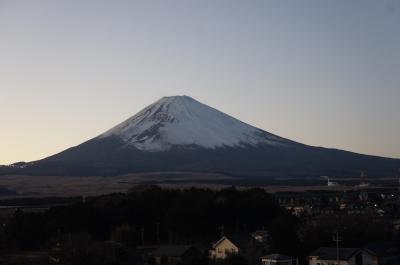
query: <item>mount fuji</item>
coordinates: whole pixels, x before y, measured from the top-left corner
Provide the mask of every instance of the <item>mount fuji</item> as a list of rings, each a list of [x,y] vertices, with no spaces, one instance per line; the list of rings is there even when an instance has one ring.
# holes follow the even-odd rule
[[[230,174],[254,176],[317,176],[321,175],[350,176],[357,176],[362,169],[376,176],[392,176],[400,166],[400,160],[359,154],[340,150],[309,146],[286,139],[249,125],[213,108],[199,102],[188,96],[175,96],[162,98],[120,124],[100,135],[86,142],[44,159],[4,168],[0,168],[0,172],[37,175],[115,175],[139,172],[162,172],[171,171],[216,172]]]
[[[124,122],[99,136],[99,139],[116,136],[131,146],[143,151],[155,152],[158,151],[166,151],[176,146],[197,146],[202,148],[211,149],[227,147],[233,147],[256,146],[260,144],[279,145],[284,146],[290,144],[289,141],[266,132],[249,125],[219,111],[203,104],[187,96],[176,96],[174,97],[165,97],[159,100]]]

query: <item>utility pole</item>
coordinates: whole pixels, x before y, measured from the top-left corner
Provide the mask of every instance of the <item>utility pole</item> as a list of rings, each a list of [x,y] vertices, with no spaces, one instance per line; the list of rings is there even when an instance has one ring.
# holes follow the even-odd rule
[[[115,265],[117,264],[116,257],[115,243],[113,240],[111,243],[112,247],[112,251],[113,261],[114,265]]]
[[[156,239],[158,244],[160,244],[160,222],[157,222],[156,225],[156,237],[157,237]]]
[[[170,229],[169,231],[169,244],[172,244],[173,242],[173,233]]]
[[[144,245],[144,226],[141,230],[141,241],[143,247]]]
[[[339,247],[339,243],[341,240],[339,237],[339,233],[337,229],[335,234],[334,232],[333,239],[333,241],[336,242],[336,249],[337,261],[337,265],[340,265]]]

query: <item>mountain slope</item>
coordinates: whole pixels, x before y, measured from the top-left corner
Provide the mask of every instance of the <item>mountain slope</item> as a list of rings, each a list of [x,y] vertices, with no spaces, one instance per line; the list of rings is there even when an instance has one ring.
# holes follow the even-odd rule
[[[176,145],[195,145],[206,148],[228,147],[249,145],[254,146],[260,144],[282,145],[289,144],[286,140],[244,123],[217,110],[203,104],[187,96],[179,97],[165,97],[154,103],[129,119],[113,128],[100,136],[98,138],[106,138],[110,136],[116,136],[140,150],[147,151],[165,151]]]
[[[400,166],[400,160],[363,155],[339,150],[314,147],[295,142],[272,134],[244,123],[230,116],[186,96],[162,98],[127,120],[97,137],[82,144],[45,159],[32,162],[19,168],[15,172],[27,174],[64,175],[115,175],[133,172],[156,171],[187,171],[220,172],[244,175],[285,176],[316,176],[320,175],[357,176],[361,170],[367,170],[371,176],[391,176]]]

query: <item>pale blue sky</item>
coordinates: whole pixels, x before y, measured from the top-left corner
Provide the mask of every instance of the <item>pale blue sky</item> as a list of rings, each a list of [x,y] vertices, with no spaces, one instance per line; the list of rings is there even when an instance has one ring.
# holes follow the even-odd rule
[[[363,153],[394,157],[400,157],[400,0],[295,0],[257,1],[213,0],[183,1],[161,0],[126,1],[38,0],[0,0],[0,164],[39,159],[80,143],[99,134],[125,119],[162,96],[185,94],[265,130],[307,144],[345,149]]]

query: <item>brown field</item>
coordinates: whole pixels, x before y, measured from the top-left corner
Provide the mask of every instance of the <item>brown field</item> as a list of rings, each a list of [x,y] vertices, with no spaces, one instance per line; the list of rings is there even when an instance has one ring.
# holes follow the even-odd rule
[[[172,188],[180,188],[201,187],[214,189],[218,189],[231,186],[230,181],[235,179],[221,174],[210,173],[170,172],[166,173],[155,172],[151,173],[140,173],[109,177],[92,176],[82,177],[60,176],[26,176],[14,175],[0,176],[0,188],[6,188],[17,192],[18,196],[6,196],[9,197],[45,197],[54,196],[58,197],[73,196],[92,196],[104,194],[124,192],[135,186],[145,184],[156,184],[163,187]],[[282,180],[282,184],[266,185],[256,185],[271,193],[282,192],[298,192],[322,190],[329,191],[336,191],[353,190],[358,189],[351,185],[343,185],[330,187],[319,185],[289,185]],[[239,188],[248,188],[249,185],[245,186],[236,186]],[[6,198],[5,195],[0,198]]]
[[[154,184],[173,187],[210,186],[210,184],[201,184],[210,181],[218,181],[229,180],[230,177],[218,174],[178,172],[160,173],[155,172],[153,173],[142,173],[119,176],[108,177],[94,176],[81,177],[63,176],[32,176],[12,175],[0,176],[0,188],[5,188],[16,191],[19,197],[32,197],[55,196],[90,196],[113,193],[124,192],[135,186],[145,184]],[[220,186],[212,184],[211,186]]]

